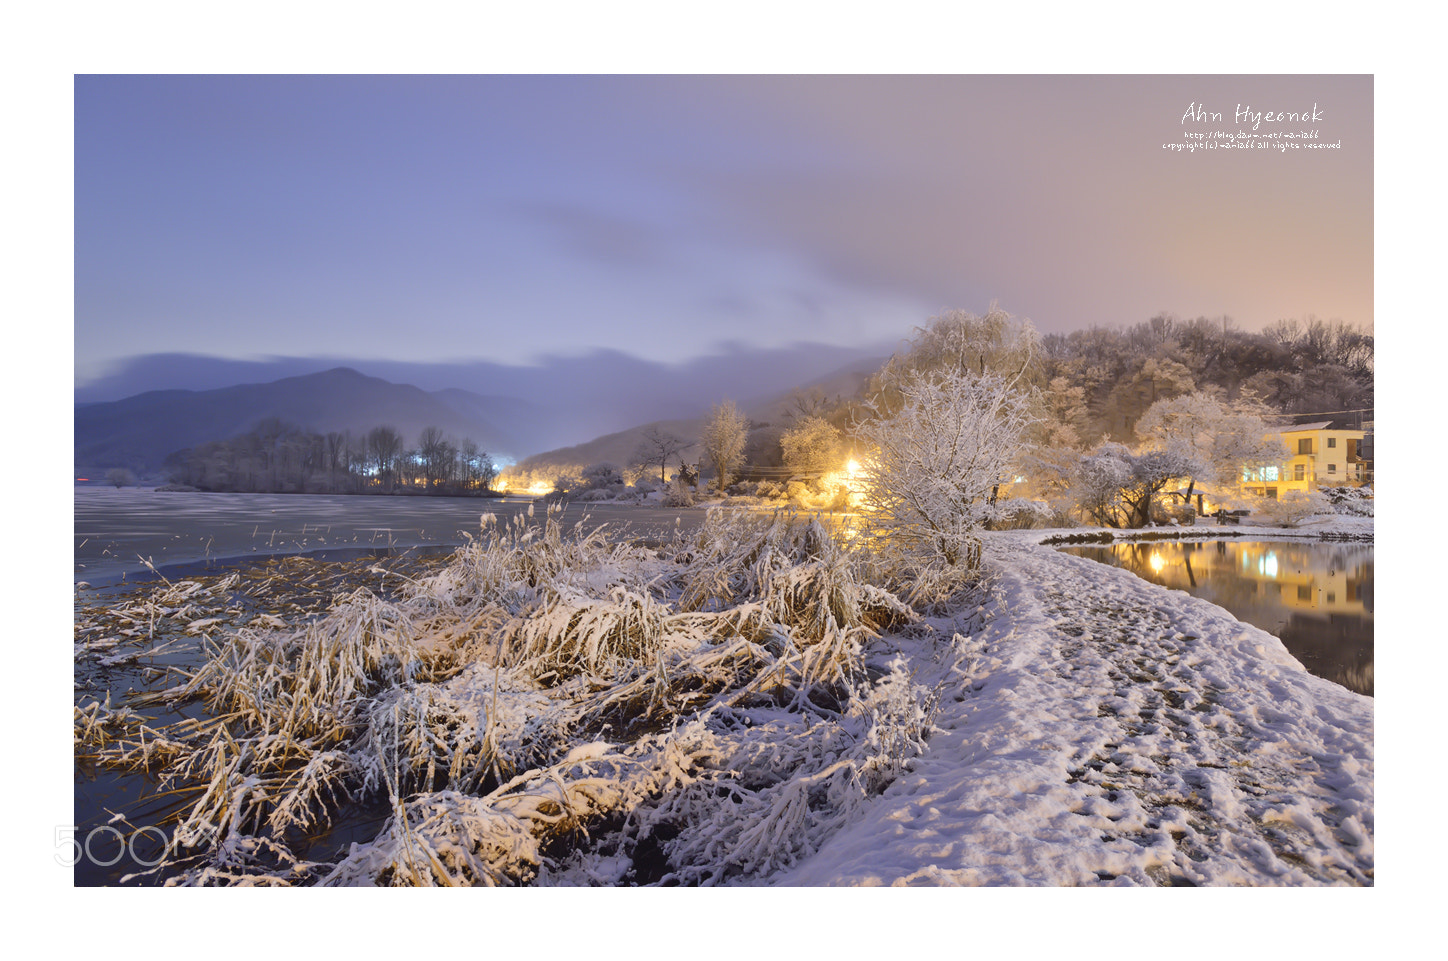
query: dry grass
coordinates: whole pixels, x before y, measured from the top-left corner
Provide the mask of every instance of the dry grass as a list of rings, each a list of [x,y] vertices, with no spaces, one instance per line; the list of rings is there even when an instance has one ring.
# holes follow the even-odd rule
[[[485,516],[477,537],[434,573],[400,583],[392,601],[360,588],[337,596],[320,617],[201,625],[203,664],[154,703],[202,702],[205,718],[154,727],[128,707],[96,702],[76,707],[76,745],[106,763],[144,768],[197,794],[174,832],[188,860],[165,866],[174,884],[296,883],[410,885],[749,881],[793,863],[849,819],[925,745],[933,696],[894,668],[866,673],[866,650],[873,640],[919,619],[910,605],[881,585],[879,561],[839,541],[815,520],[714,511],[702,527],[652,551],[579,526],[565,532],[552,510],[542,518],[499,524]],[[383,832],[336,864],[308,864],[291,855],[290,839],[324,827],[343,801],[384,800],[393,813]],[[669,867],[655,879],[634,860],[650,837]],[[167,584],[151,603],[177,611],[193,596]],[[125,615],[139,626],[146,609]]]

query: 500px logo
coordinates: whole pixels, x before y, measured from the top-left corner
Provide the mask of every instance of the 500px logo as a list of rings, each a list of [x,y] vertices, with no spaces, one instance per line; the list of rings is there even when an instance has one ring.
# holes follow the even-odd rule
[[[113,824],[95,826],[81,838],[75,825],[55,826],[55,861],[62,866],[75,867],[83,858],[90,864],[101,867],[114,866],[128,856],[131,862],[143,867],[154,867],[167,859],[176,843],[176,839],[159,826],[149,825],[134,828],[127,834]],[[203,845],[216,833],[214,828],[207,827],[189,846]],[[153,859],[148,860],[145,854],[151,851],[157,851]]]

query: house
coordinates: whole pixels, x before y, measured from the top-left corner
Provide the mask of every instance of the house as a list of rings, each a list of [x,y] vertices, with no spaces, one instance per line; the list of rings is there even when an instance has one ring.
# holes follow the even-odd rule
[[[1251,493],[1278,498],[1282,493],[1292,490],[1310,491],[1325,487],[1359,487],[1373,485],[1373,463],[1370,456],[1370,448],[1363,450],[1363,429],[1346,429],[1332,420],[1284,427],[1274,435],[1280,437],[1287,446],[1288,458],[1285,463],[1243,469],[1242,488]]]

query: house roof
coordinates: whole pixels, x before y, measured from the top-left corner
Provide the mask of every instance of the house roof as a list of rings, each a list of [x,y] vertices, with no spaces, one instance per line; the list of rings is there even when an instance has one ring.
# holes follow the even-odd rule
[[[1305,424],[1290,425],[1279,428],[1279,431],[1283,433],[1300,432],[1325,429],[1329,429],[1333,422],[1331,421],[1324,421]]]

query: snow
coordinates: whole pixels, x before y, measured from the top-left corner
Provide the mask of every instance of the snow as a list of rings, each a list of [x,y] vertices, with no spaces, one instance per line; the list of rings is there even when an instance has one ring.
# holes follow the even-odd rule
[[[996,572],[994,609],[986,630],[966,641],[926,751],[852,824],[831,838],[815,856],[774,880],[785,885],[1145,885],[1154,884],[1267,885],[1372,884],[1374,867],[1373,700],[1307,673],[1275,636],[1240,622],[1212,604],[1147,583],[1127,572],[1041,546],[1042,531],[988,534],[986,564]]]
[[[262,864],[269,839],[229,832],[210,863],[188,873],[190,883],[534,883],[559,887],[638,882],[762,886],[1304,886],[1374,884],[1374,700],[1309,674],[1276,638],[1205,601],[1143,581],[1130,572],[1058,551],[1045,540],[1097,530],[993,532],[982,535],[984,583],[966,602],[923,617],[875,582],[875,561],[813,522],[722,510],[657,551],[611,541],[604,530],[564,532],[551,509],[544,524],[482,522],[485,536],[391,603],[355,591],[323,618],[289,633],[238,633],[189,684],[215,687],[214,702],[285,680],[309,697],[266,700],[267,721],[254,730],[255,771],[217,769],[217,792],[288,791],[271,821],[307,825],[327,792],[387,792],[395,816],[372,843],[354,845],[341,864]],[[1319,520],[1312,528],[1165,528],[1167,536],[1371,536],[1371,518]],[[148,747],[124,740],[138,718],[107,701],[76,707],[77,743],[113,730],[121,761]],[[259,766],[275,725],[286,722],[312,758],[299,779]],[[158,595],[156,603],[203,597],[187,580]],[[184,625],[212,633],[208,609],[187,607]],[[200,804],[186,824],[206,825],[226,811]],[[570,849],[547,844],[551,834],[585,839]],[[204,761],[205,743],[174,744]],[[332,662],[376,667],[333,671]]]

